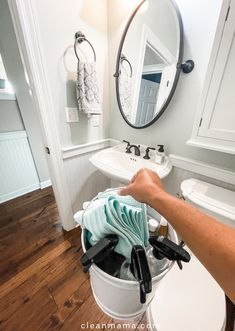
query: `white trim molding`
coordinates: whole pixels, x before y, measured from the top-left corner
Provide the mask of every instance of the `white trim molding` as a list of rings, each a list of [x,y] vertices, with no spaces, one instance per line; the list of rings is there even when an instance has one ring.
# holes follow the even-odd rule
[[[46,180],[48,181],[40,182],[39,184],[35,184],[25,187],[13,192],[6,194],[0,196],[0,203],[4,203],[5,202],[16,198],[21,196],[39,189],[44,189],[52,185],[50,180]]]
[[[4,132],[0,133],[0,141],[11,140],[19,139],[23,138],[27,138],[27,134],[26,131],[22,130],[24,131],[20,131]]]
[[[16,98],[15,94],[14,94],[7,92],[1,92],[0,90],[0,100],[3,101],[15,101],[16,99]]]
[[[40,182],[40,189],[42,189],[46,188],[50,186],[52,186],[51,180],[50,179],[42,182]]]
[[[142,73],[144,65],[144,61],[146,49],[147,46],[153,50],[162,60],[166,64],[165,67],[177,62],[175,58],[156,35],[153,32],[147,24],[143,24],[140,40],[139,52],[138,57],[136,63],[136,67],[135,72]],[[138,108],[139,94],[141,86],[141,82],[142,74],[136,75],[136,77],[133,92],[133,98],[134,102],[133,106],[133,110],[131,114],[131,122],[135,122],[137,112]]]
[[[24,187],[16,191],[1,195],[0,198],[0,203],[3,203],[10,200],[14,199],[23,195],[31,192],[36,190],[40,188],[38,183],[37,185],[37,183],[26,187]]]
[[[119,141],[114,139],[108,138],[107,139],[103,139],[96,141],[79,145],[69,146],[71,147],[66,147],[62,148],[63,159],[65,160],[71,158],[90,153],[106,148],[112,147],[121,142]]]
[[[185,143],[187,144],[187,145],[196,147],[201,148],[212,150],[225,153],[234,154],[235,154],[234,142],[223,140],[208,138],[202,137],[196,136],[198,137],[193,137]]]
[[[235,185],[235,172],[233,172],[229,170],[217,167],[208,163],[203,162],[171,154],[169,156],[172,164],[173,166],[192,172],[221,181],[234,185]]]
[[[72,203],[70,198],[68,185],[62,157],[60,140],[58,130],[56,123],[56,114],[51,92],[48,75],[45,63],[45,55],[43,50],[38,21],[37,11],[32,0],[8,0],[10,10],[20,51],[28,74],[34,102],[39,118],[45,146],[49,147],[50,153],[47,158],[48,160],[50,176],[53,183],[53,188],[62,223],[64,229],[68,231],[75,227],[73,216]]]

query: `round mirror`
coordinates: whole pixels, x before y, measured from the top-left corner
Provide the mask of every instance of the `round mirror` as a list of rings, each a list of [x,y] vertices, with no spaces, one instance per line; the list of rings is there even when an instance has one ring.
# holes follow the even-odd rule
[[[125,28],[120,44],[117,59],[115,78],[116,78],[116,84],[117,100],[122,116],[129,125],[135,128],[144,128],[152,124],[161,116],[168,105],[174,93],[178,81],[181,68],[183,48],[183,27],[181,17],[178,9],[175,3],[171,0],[143,0],[131,16]]]

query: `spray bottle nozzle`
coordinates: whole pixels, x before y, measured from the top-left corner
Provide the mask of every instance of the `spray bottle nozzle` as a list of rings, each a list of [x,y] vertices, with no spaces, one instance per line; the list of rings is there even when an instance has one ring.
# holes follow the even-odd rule
[[[150,237],[149,241],[153,248],[153,254],[156,258],[162,260],[160,259],[166,258],[172,261],[178,261],[189,262],[191,258],[189,253],[180,245],[175,244],[175,243],[168,239],[163,237],[164,236],[153,236],[155,237]],[[180,263],[177,264],[181,265]]]

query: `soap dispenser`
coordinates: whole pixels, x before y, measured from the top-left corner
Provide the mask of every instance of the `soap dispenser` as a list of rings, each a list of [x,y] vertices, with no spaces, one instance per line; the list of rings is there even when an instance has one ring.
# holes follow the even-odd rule
[[[155,163],[159,164],[163,164],[165,160],[165,156],[164,145],[158,145],[159,148],[157,152],[156,153],[155,159]]]

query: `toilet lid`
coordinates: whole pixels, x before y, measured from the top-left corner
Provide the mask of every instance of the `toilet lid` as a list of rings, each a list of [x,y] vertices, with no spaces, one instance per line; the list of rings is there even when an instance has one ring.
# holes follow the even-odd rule
[[[181,184],[181,188],[183,196],[199,206],[211,211],[219,215],[232,220],[235,221],[235,192],[231,191],[215,185],[206,182],[191,178],[191,179],[184,180]]]
[[[160,283],[155,296],[150,306],[148,313],[149,321],[153,330],[164,331],[207,331],[211,330],[216,331],[220,331],[224,330],[226,311],[225,294],[212,277],[199,261],[192,255],[191,261],[187,264],[184,263],[182,272],[176,264]]]

